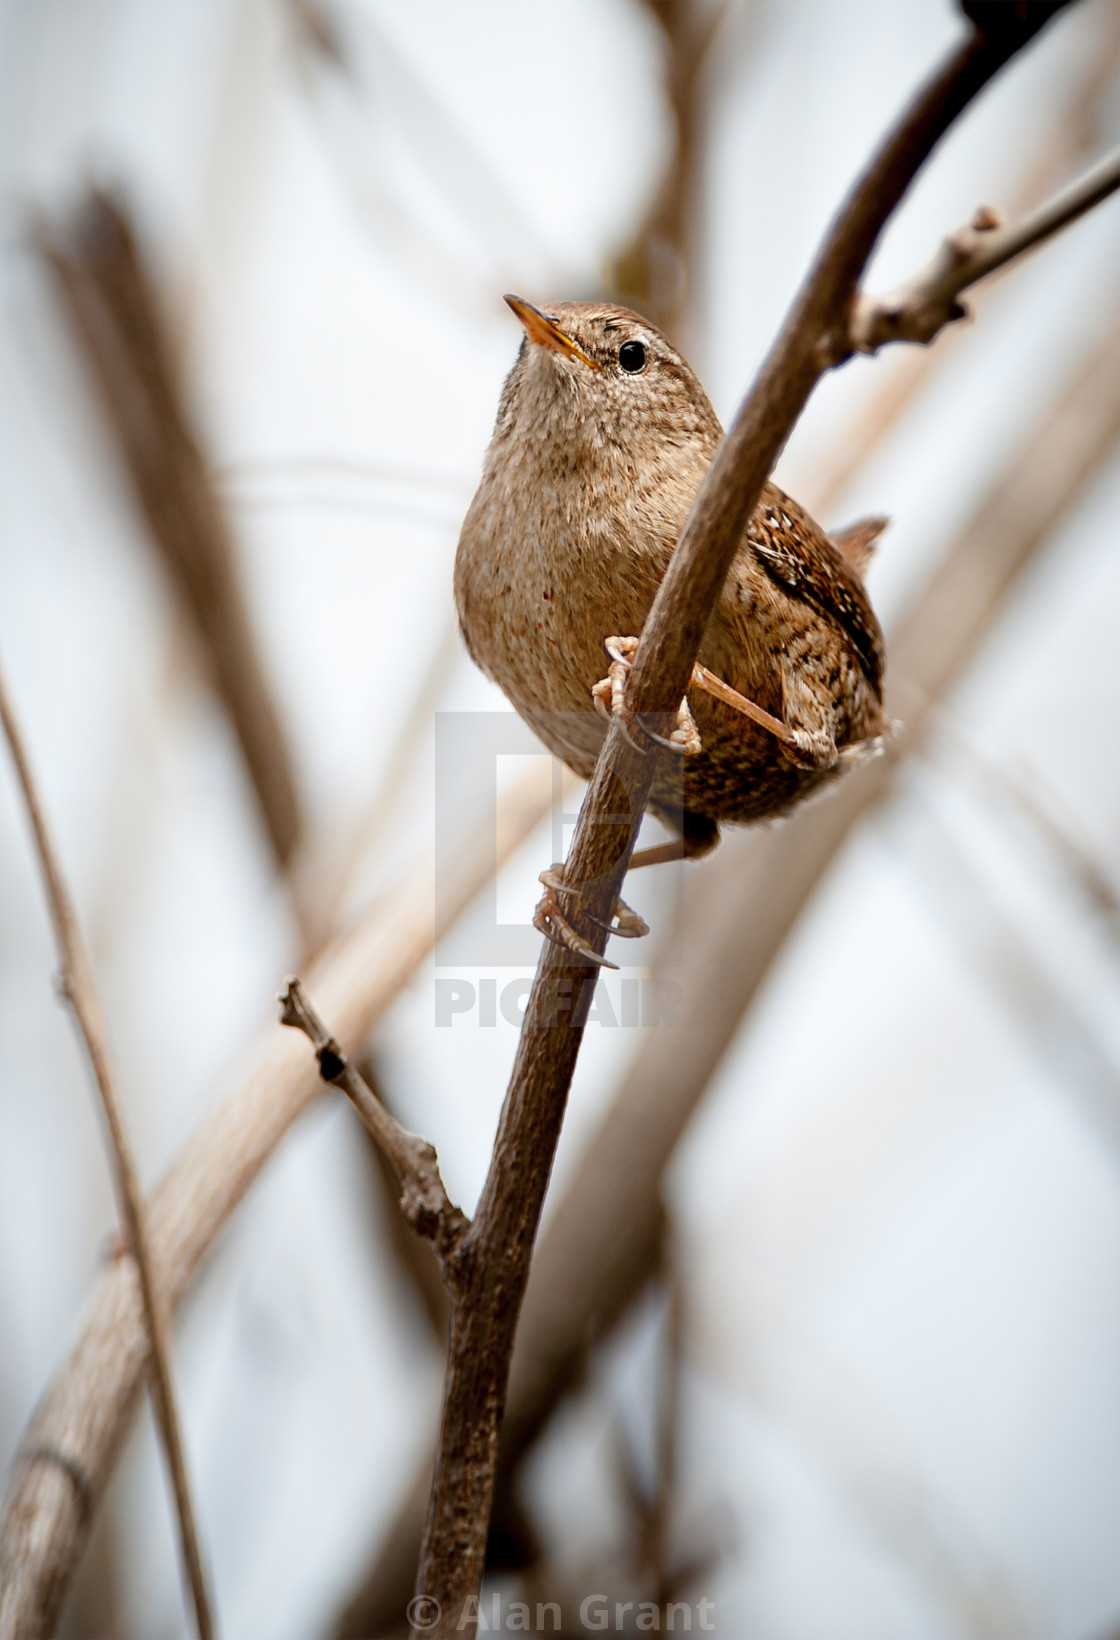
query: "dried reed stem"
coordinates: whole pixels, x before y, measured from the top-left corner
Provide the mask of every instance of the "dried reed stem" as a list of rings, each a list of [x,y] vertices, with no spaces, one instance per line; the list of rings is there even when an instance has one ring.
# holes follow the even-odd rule
[[[200,1640],[212,1640],[215,1630],[198,1537],[170,1365],[169,1326],[163,1299],[154,1276],[144,1205],[109,1068],[108,1035],[87,954],[57,856],[21,734],[3,680],[0,675],[0,718],[16,769],[31,826],[59,954],[59,989],[71,1007],[93,1072],[109,1138],[111,1166],[128,1253],[135,1268],[149,1352],[147,1364],[153,1409],[170,1479],[178,1519],[181,1554]],[[71,1460],[63,1448],[25,1444],[16,1460],[28,1464],[68,1466]],[[6,1598],[0,1595],[0,1625]]]

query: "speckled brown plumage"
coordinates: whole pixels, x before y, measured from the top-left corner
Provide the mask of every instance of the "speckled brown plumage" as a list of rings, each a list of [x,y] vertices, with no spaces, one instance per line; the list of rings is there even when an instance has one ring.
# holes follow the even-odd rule
[[[607,670],[606,636],[638,635],[722,430],[708,398],[691,368],[653,325],[628,310],[608,305],[561,303],[541,316],[518,304],[528,332],[503,391],[480,485],[463,524],[455,565],[455,598],[463,635],[472,657],[555,754],[582,777],[591,774],[606,728],[592,708],[591,689]],[[719,821],[748,822],[784,813],[873,749],[887,727],[882,708],[883,640],[857,567],[876,526],[853,530],[843,552],[793,500],[768,483],[704,636],[698,659],[721,679],[790,727],[797,743],[789,747],[724,703],[694,688],[688,696],[704,748],[697,753],[662,755],[649,807],[684,831],[687,852],[701,852],[716,840]],[[628,372],[618,357],[627,342],[644,348],[645,366]]]

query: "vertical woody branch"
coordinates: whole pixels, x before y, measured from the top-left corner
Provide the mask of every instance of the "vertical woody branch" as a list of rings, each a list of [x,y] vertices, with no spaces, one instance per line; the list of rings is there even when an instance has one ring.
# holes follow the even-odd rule
[[[921,92],[879,149],[840,210],[758,378],[708,472],[643,632],[628,686],[628,707],[665,727],[684,692],[703,632],[766,478],[822,373],[850,354],[850,318],[863,270],[886,221],[938,140],[991,77],[1059,7],[987,6],[973,0],[968,15],[981,21]],[[422,1632],[452,1634],[481,1585],[500,1428],[513,1341],[535,1236],[597,970],[573,963],[567,950],[548,945],[541,955],[489,1170],[471,1229],[459,1249],[440,1437],[416,1592],[426,1602]],[[600,955],[652,782],[654,762],[611,726],[589,788],[565,870],[566,882],[583,890],[575,925]],[[433,1610],[442,1613],[435,1628],[425,1621]]]
[[[134,1261],[150,1350],[149,1377],[154,1415],[165,1456],[178,1516],[182,1559],[193,1605],[199,1640],[212,1640],[214,1625],[197,1533],[171,1373],[167,1318],[155,1278],[141,1193],[110,1074],[106,1030],[87,955],[67,888],[63,879],[23,743],[3,682],[0,676],[0,720],[9,745],[29,817],[46,891],[60,959],[60,988],[72,1008],[95,1079],[109,1138],[115,1188],[128,1251]],[[69,1464],[69,1454],[48,1449],[24,1450],[16,1462]]]

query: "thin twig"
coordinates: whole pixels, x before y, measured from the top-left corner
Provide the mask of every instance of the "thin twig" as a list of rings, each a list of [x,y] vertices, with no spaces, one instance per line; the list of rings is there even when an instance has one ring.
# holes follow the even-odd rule
[[[446,1347],[449,1305],[441,1261],[432,1244],[420,1241],[400,1209],[398,1177],[376,1141],[370,1137],[364,1152],[370,1164],[370,1194],[376,1197],[382,1210],[377,1213],[378,1232],[387,1233],[390,1251],[430,1327],[433,1340],[441,1353]],[[379,1101],[392,1111],[375,1056],[367,1050],[360,1063],[361,1075]]]
[[[945,239],[938,254],[927,267],[889,295],[878,297],[861,296],[854,307],[849,344],[855,352],[873,353],[887,343],[897,341],[929,343],[945,325],[968,316],[968,309],[960,300],[961,293],[1070,224],[1120,188],[1120,155],[1117,151],[1058,196],[1014,225],[1003,226],[996,212],[981,206],[970,224]]]
[[[110,1156],[121,1221],[136,1270],[149,1349],[150,1388],[155,1419],[166,1461],[178,1518],[182,1559],[200,1640],[212,1640],[215,1630],[195,1520],[170,1365],[169,1326],[154,1275],[142,1197],[110,1073],[107,1031],[88,958],[50,834],[19,727],[0,674],[0,719],[8,742],[31,825],[59,955],[59,989],[70,1005],[93,1072],[110,1141]]]
[[[539,1218],[597,970],[551,944],[543,951],[527,1008],[488,1175],[463,1250],[472,1267],[452,1301],[452,1325],[437,1459],[416,1592],[442,1614],[431,1634],[451,1634],[481,1586],[500,1426],[513,1341]],[[836,338],[846,338],[859,279],[885,223],[932,148],[978,92],[1053,9],[1040,8],[1023,28],[999,26],[998,44],[973,30],[915,99],[845,201],[754,387],[711,464],[642,633],[626,692],[628,710],[667,728],[686,687],[707,622],[770,470],[820,376],[837,357]],[[569,885],[581,889],[572,920],[598,956],[604,951],[612,912],[651,788],[655,761],[632,745],[616,722],[608,732],[579,819],[564,874]]]
[[[313,1008],[298,978],[289,978],[280,999],[282,1024],[302,1031],[313,1044],[322,1079],[339,1087],[351,1100],[365,1126],[391,1164],[400,1186],[400,1207],[418,1235],[432,1242],[444,1261],[457,1249],[471,1221],[448,1197],[440,1173],[437,1154],[430,1142],[404,1128],[379,1100]]]

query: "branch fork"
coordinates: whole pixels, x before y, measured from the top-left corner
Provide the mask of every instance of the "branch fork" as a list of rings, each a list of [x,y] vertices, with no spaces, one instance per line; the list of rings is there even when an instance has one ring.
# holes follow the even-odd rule
[[[432,1242],[444,1265],[445,1280],[451,1281],[449,1259],[458,1251],[471,1223],[465,1214],[449,1200],[440,1172],[436,1150],[430,1142],[406,1129],[396,1120],[347,1057],[311,1003],[299,979],[291,976],[279,998],[282,1024],[302,1031],[313,1045],[322,1079],[340,1088],[352,1102],[367,1129],[392,1166],[400,1186],[400,1208],[417,1235]]]
[[[853,305],[847,344],[831,362],[840,363],[853,353],[873,354],[889,342],[905,341],[927,344],[948,324],[970,316],[968,306],[959,299],[962,292],[1048,238],[1120,188],[1120,153],[1114,153],[1051,201],[1014,224],[1005,225],[999,212],[989,206],[979,206],[970,223],[948,236],[929,265],[888,295],[873,297],[860,293]]]
[[[971,318],[971,310],[958,294],[971,280],[968,275],[988,234],[1002,225],[1000,216],[992,207],[980,206],[969,224],[948,235],[928,267],[892,292],[877,298],[861,293],[854,306],[850,330],[850,346],[855,353],[873,354],[889,342],[906,341],[928,344],[947,324]]]

